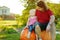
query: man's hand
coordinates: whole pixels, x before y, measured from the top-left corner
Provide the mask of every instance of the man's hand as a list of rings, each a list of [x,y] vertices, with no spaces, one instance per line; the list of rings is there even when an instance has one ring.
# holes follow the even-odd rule
[[[46,30],[46,31],[50,31],[50,27],[51,29],[50,24],[48,24]]]

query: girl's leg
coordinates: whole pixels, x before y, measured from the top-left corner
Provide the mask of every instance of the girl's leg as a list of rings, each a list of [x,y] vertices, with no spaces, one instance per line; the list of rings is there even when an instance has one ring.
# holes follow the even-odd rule
[[[29,28],[28,35],[27,33],[27,38],[30,38],[31,33],[33,29],[33,25],[30,25]]]
[[[27,35],[27,38],[30,38],[31,32],[29,31]]]

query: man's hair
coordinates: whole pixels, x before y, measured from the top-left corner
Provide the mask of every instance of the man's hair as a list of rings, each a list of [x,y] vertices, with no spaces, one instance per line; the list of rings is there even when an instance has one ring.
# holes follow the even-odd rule
[[[43,8],[45,10],[43,11],[47,10],[47,8],[44,1],[39,1],[38,3],[37,1],[37,6]]]

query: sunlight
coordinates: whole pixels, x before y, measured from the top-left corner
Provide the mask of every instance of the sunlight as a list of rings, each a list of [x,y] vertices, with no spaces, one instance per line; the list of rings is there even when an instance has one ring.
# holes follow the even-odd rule
[[[60,1],[60,0],[50,0],[51,3],[59,3]]]
[[[22,15],[22,10],[25,9],[21,2],[19,1],[21,0],[0,0],[0,6],[5,6],[9,8],[10,8],[10,12],[13,13]],[[48,2],[59,3],[60,0],[51,0]]]
[[[23,4],[19,1],[21,0],[0,0],[0,6],[8,6],[6,7],[10,8],[10,12],[13,13],[22,15],[22,11],[24,8],[25,7],[21,5]]]

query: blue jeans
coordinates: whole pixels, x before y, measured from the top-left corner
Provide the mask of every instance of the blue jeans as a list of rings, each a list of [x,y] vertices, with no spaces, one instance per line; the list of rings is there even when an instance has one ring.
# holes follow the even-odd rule
[[[35,29],[34,25],[29,25],[28,27],[30,32],[33,32],[31,31]]]

